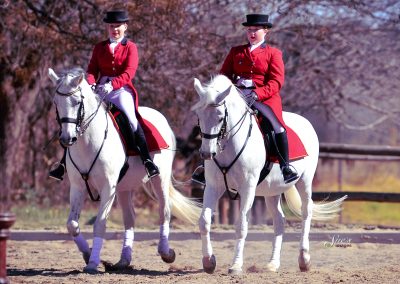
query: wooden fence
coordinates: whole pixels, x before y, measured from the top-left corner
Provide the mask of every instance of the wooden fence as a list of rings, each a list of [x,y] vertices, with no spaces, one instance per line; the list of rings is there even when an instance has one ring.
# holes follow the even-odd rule
[[[400,161],[400,147],[361,145],[338,144],[328,143],[320,143],[320,158],[325,159],[353,160],[368,161]],[[313,201],[330,200],[334,200],[346,195],[349,197],[345,201],[358,201],[387,202],[396,203],[400,202],[400,193],[391,193],[373,192],[359,191],[355,192],[341,191],[337,191],[333,192],[313,192]],[[239,211],[239,201],[232,201],[225,197],[220,200],[217,211],[218,217],[215,223],[228,224],[232,224],[236,217]],[[263,198],[256,197],[256,198],[252,211],[251,223],[256,224],[262,223],[262,219],[265,213],[265,203]]]
[[[380,161],[384,162],[393,161],[400,161],[400,147],[385,146],[365,145],[335,144],[331,143],[320,143],[320,158],[331,159],[357,160],[366,161]],[[348,192],[341,191],[339,192],[313,192],[313,200],[336,199],[344,195],[348,195],[347,201],[363,201],[386,202],[400,202],[400,193],[364,192],[366,191]]]

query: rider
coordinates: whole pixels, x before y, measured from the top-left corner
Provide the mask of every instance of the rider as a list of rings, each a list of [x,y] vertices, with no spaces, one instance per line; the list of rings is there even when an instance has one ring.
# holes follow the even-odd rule
[[[289,165],[288,150],[288,142],[285,128],[285,124],[282,117],[282,107],[281,98],[279,92],[284,82],[284,65],[282,57],[282,52],[278,49],[267,45],[265,38],[272,25],[268,20],[269,15],[261,14],[248,14],[246,17],[247,21],[242,24],[245,28],[249,44],[237,46],[232,48],[226,58],[221,68],[220,73],[228,77],[240,89],[247,104],[258,111],[264,119],[266,118],[272,127],[274,132],[274,139],[275,145],[278,151],[278,157],[285,184],[289,183],[297,179],[298,175],[294,169]]]
[[[138,66],[138,53],[136,45],[125,37],[129,19],[126,11],[122,10],[107,11],[103,20],[106,24],[109,37],[110,38],[95,45],[93,51],[87,70],[87,80],[89,84],[96,88],[96,92],[101,96],[105,96],[105,100],[112,103],[125,113],[129,120],[135,144],[149,177],[153,177],[159,175],[159,170],[152,160],[148,148],[145,136],[142,128],[137,118],[138,95],[132,83],[134,77]],[[56,169],[50,171],[49,176],[58,180],[62,180],[65,169],[65,150],[64,156]],[[96,80],[98,85],[96,87]]]

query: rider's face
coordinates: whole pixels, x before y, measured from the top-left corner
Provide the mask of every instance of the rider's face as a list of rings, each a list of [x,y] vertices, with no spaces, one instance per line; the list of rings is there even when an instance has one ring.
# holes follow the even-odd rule
[[[127,24],[125,23],[111,23],[107,25],[108,27],[108,29],[109,37],[115,40],[117,40],[123,37],[124,37],[125,33],[127,29]]]
[[[253,45],[258,43],[264,40],[266,33],[267,35],[268,29],[265,28],[260,26],[247,26],[246,29],[248,41]]]

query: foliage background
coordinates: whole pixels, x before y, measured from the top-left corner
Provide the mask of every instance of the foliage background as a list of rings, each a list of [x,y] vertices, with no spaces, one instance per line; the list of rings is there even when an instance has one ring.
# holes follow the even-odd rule
[[[197,98],[192,85],[194,76],[205,82],[217,73],[230,47],[246,42],[241,24],[247,13],[269,13],[274,26],[268,37],[268,43],[283,49],[286,71],[286,81],[281,93],[285,110],[297,112],[309,118],[314,125],[322,142],[391,145],[399,145],[400,97],[398,92],[400,85],[400,32],[400,2],[393,0],[370,1],[364,0],[349,0],[313,1],[299,0],[287,1],[273,0],[266,3],[261,1],[217,0],[178,0],[94,1],[0,0],[0,42],[2,49],[0,56],[0,211],[27,201],[50,205],[64,203],[68,200],[68,183],[56,183],[47,179],[48,167],[62,156],[57,142],[47,143],[58,131],[52,100],[53,90],[49,83],[47,72],[49,66],[58,71],[76,66],[86,68],[94,44],[107,36],[102,20],[106,9],[126,8],[130,13],[129,36],[139,47],[140,65],[134,82],[140,94],[140,104],[158,109],[166,116],[182,145],[187,146],[189,136],[197,120],[189,110]],[[316,182],[336,180],[328,174],[336,166],[331,163],[321,164]],[[400,174],[398,164],[390,166],[390,177],[398,178]],[[362,166],[367,173],[374,166]],[[186,159],[193,156],[181,155]],[[186,168],[187,175],[192,168]],[[357,173],[350,178],[357,179]]]

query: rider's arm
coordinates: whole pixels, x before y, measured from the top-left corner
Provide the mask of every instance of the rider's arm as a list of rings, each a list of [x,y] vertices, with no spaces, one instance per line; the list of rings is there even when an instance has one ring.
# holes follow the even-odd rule
[[[268,99],[274,95],[279,95],[279,92],[284,82],[284,65],[282,56],[282,52],[278,49],[270,47],[270,54],[268,70],[266,74],[265,73],[264,85],[256,88],[255,91],[260,101],[263,101]]]
[[[122,58],[122,62],[120,66],[118,66],[119,70],[119,75],[115,77],[112,81],[112,85],[115,90],[120,88],[126,85],[131,82],[135,75],[136,71],[138,67],[139,60],[137,47],[135,43],[128,41],[126,48],[127,48],[127,52],[122,53],[122,56],[125,56],[125,58]],[[118,60],[117,58],[114,60]]]

